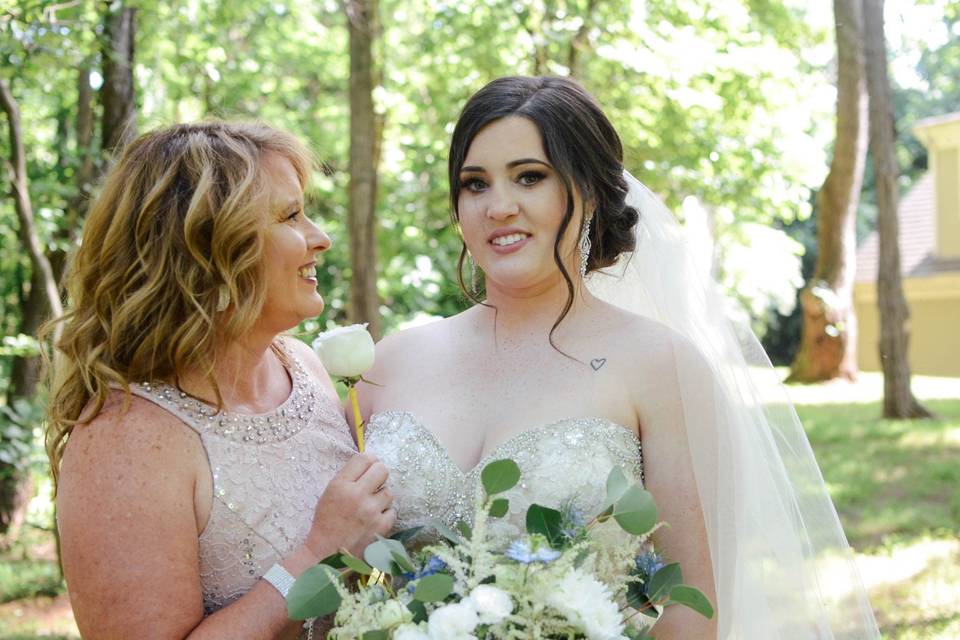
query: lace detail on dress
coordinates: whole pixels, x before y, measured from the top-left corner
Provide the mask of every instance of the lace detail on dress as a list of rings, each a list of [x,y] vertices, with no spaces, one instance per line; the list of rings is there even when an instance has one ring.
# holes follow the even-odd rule
[[[432,519],[440,519],[451,527],[461,520],[470,520],[481,471],[486,464],[497,459],[510,458],[517,462],[522,472],[520,484],[505,494],[509,501],[509,514],[505,519],[490,522],[496,536],[504,540],[522,531],[526,510],[533,502],[554,508],[572,506],[590,517],[599,511],[605,496],[607,476],[614,465],[619,465],[629,475],[642,482],[643,465],[640,441],[625,427],[600,418],[570,418],[525,431],[506,441],[488,454],[473,468],[465,473],[454,463],[437,439],[411,413],[391,411],[372,415],[366,433],[367,451],[379,457],[391,472],[388,484],[394,498],[398,529],[427,525]]]
[[[208,615],[227,605],[249,591],[264,572],[304,541],[311,525],[317,500],[338,470],[356,451],[339,405],[327,395],[281,342],[284,352],[289,356],[292,391],[287,400],[272,412],[252,416],[227,412],[220,412],[164,383],[131,385],[131,391],[169,411],[197,431],[206,450],[213,478],[213,502],[210,518],[199,539],[201,576],[205,611]]]

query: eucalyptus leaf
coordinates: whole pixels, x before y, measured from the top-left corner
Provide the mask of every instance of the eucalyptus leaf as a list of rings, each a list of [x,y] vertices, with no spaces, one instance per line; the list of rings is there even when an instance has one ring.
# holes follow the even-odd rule
[[[463,538],[445,523],[438,519],[432,519],[429,523],[430,527],[436,530],[438,534],[445,538],[453,544],[460,544]]]
[[[417,526],[395,532],[388,538],[396,540],[401,543],[404,544],[415,538],[424,528],[423,526]]]
[[[362,560],[348,555],[343,555],[342,560],[344,565],[348,568],[362,575],[370,575],[372,572],[372,568]]]
[[[526,516],[526,529],[528,534],[540,534],[547,538],[551,546],[557,546],[562,544],[565,539],[562,532],[562,515],[560,511],[546,507],[537,504],[533,504],[528,508]]]
[[[378,540],[370,544],[364,551],[364,560],[370,565],[389,575],[397,574],[394,564],[404,570],[412,570],[412,562],[402,544],[395,540],[378,536]],[[404,566],[411,567],[411,569],[403,569]],[[401,558],[402,562],[397,560],[397,557]]]
[[[652,601],[657,602],[662,599],[668,597],[674,587],[682,584],[683,580],[681,569],[679,563],[672,563],[662,567],[655,575],[650,578],[650,583],[647,592]]]
[[[456,524],[457,529],[460,533],[464,539],[469,540],[472,535],[472,529],[465,521],[461,521]]]
[[[437,573],[418,580],[413,594],[413,598],[422,602],[438,602],[443,600],[449,596],[453,591],[454,579],[449,575],[442,573]]]
[[[670,592],[670,601],[666,604],[681,604],[699,613],[708,619],[712,618],[714,614],[714,610],[712,605],[705,595],[696,588],[686,585],[677,585]]]
[[[481,481],[487,495],[493,495],[504,492],[514,487],[519,481],[521,473],[519,467],[516,462],[510,459],[503,459],[491,462],[484,467],[481,473]]]
[[[302,573],[293,584],[287,596],[287,609],[289,618],[295,620],[304,620],[309,618],[326,616],[336,611],[340,605],[341,601],[340,595],[336,588],[335,583],[340,580],[340,575],[336,570],[326,565],[314,565]]]
[[[365,632],[361,637],[361,640],[389,640],[389,632],[386,630],[374,630]]]
[[[620,466],[614,466],[608,475],[606,483],[606,498],[604,504],[605,508],[612,506],[620,499],[631,485],[631,481],[629,480]]]
[[[650,493],[634,484],[623,494],[614,507],[613,517],[624,530],[634,535],[643,535],[649,533],[657,523],[657,508]]]
[[[345,569],[346,567],[343,561],[343,554],[338,552],[330,555],[319,561],[319,564],[327,565],[335,569]]]
[[[489,508],[489,516],[496,518],[501,518],[507,514],[509,506],[509,501],[505,498],[497,498],[492,501]]]

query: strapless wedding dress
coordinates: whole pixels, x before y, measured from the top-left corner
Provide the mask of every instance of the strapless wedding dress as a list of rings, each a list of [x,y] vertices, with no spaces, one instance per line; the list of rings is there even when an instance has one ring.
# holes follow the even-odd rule
[[[504,458],[511,458],[521,467],[520,483],[504,495],[510,502],[506,518],[490,521],[493,535],[506,540],[523,533],[527,508],[534,503],[553,508],[573,508],[589,519],[601,511],[606,491],[606,480],[612,467],[618,464],[628,476],[642,483],[643,471],[641,443],[627,427],[599,418],[568,418],[525,430],[507,440],[484,456],[476,466],[466,471],[458,467],[438,440],[414,414],[401,411],[389,411],[372,415],[366,429],[366,450],[379,458],[391,472],[387,485],[394,496],[398,530],[427,525],[436,518],[453,527],[460,521],[471,522],[482,469],[487,463]]]

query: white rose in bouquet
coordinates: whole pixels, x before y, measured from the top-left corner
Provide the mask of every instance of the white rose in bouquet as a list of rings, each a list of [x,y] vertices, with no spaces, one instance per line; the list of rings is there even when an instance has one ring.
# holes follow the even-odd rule
[[[468,602],[459,602],[446,605],[435,610],[429,615],[428,624],[430,636],[433,640],[476,640],[472,632],[480,622],[477,613]]]
[[[495,624],[500,622],[513,612],[514,604],[507,592],[489,585],[480,585],[473,589],[467,599],[479,616],[480,623],[487,624]]]
[[[344,327],[338,327],[318,335],[311,345],[330,375],[350,379],[357,379],[373,366],[375,353],[374,344],[372,337],[366,328],[366,324],[357,324]]]

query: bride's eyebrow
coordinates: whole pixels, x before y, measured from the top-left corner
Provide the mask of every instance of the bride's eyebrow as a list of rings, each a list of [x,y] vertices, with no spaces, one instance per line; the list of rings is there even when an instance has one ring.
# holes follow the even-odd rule
[[[511,169],[521,165],[530,164],[539,164],[551,169],[554,168],[548,162],[535,158],[523,158],[508,162],[505,166],[509,169]],[[485,169],[481,166],[470,165],[472,166],[463,166],[460,171],[463,173],[480,173],[485,172]]]

